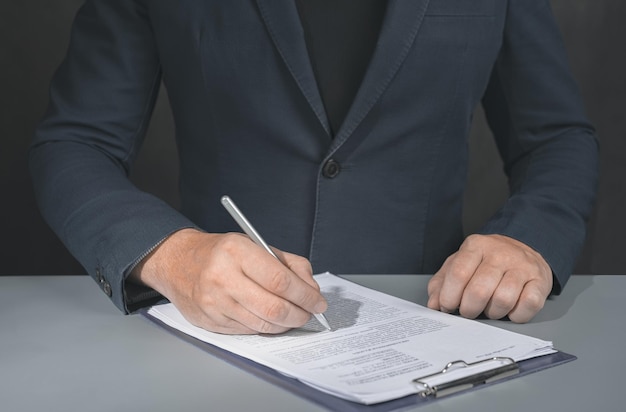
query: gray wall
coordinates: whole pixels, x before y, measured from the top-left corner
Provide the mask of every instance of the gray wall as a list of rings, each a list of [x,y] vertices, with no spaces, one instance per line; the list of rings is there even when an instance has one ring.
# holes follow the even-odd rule
[[[5,0],[0,3],[0,235],[0,274],[79,274],[83,271],[47,227],[37,211],[26,167],[26,150],[35,125],[45,110],[48,83],[65,52],[72,19],[82,0]],[[601,143],[602,170],[599,198],[590,226],[589,238],[577,268],[578,273],[626,273],[626,258],[623,237],[626,232],[626,217],[622,211],[626,209],[626,50],[626,0],[551,0],[563,32],[575,76],[579,83],[591,118],[597,127]],[[131,176],[138,186],[161,196],[175,206],[179,203],[176,191],[176,163],[172,121],[164,93],[161,94],[143,151]],[[472,136],[470,180],[466,211],[466,229],[470,231],[478,226],[491,214],[506,195],[506,185],[495,149],[479,112]]]

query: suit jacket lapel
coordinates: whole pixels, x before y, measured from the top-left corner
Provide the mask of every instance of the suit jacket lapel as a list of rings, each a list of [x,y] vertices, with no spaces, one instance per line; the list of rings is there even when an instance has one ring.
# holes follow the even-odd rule
[[[256,0],[260,11],[272,39],[287,67],[329,137],[331,135],[329,123],[321,97],[309,57],[302,27],[296,6],[295,1]]]
[[[421,25],[429,0],[389,0],[388,6],[377,45],[361,85],[353,103],[332,144],[329,156],[349,138],[387,88],[408,54]]]
[[[329,156],[349,138],[387,88],[394,76],[406,57],[421,25],[429,0],[390,0],[377,45],[357,95],[340,129],[333,140],[328,155]],[[271,37],[290,72],[328,135],[331,135],[328,120],[311,65],[303,32],[295,2],[291,1],[257,0],[260,11]]]

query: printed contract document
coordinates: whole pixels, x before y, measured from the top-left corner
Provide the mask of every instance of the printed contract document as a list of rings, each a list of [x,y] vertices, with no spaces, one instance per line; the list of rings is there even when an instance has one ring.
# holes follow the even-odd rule
[[[304,326],[279,335],[223,335],[209,332],[188,323],[171,303],[150,308],[148,314],[168,325],[198,339],[259,363],[322,391],[344,399],[365,404],[373,404],[398,398],[418,392],[414,379],[440,372],[450,361],[461,360],[469,363],[496,357],[507,357],[518,361],[556,352],[550,342],[504,330],[475,321],[431,310],[421,306],[353,283],[326,272],[315,277],[328,303],[327,318],[333,330],[328,332],[313,318]]]

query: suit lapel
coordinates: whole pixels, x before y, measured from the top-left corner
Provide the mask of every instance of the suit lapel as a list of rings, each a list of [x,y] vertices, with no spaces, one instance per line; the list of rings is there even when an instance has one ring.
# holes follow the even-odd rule
[[[287,67],[329,137],[331,135],[329,123],[316,81],[309,57],[302,27],[296,6],[295,1],[256,0],[260,11],[272,39]]]
[[[408,54],[420,27],[429,2],[429,0],[390,0],[375,50],[359,90],[347,115],[333,142],[329,156],[349,138],[387,88]]]
[[[349,138],[387,88],[406,57],[421,25],[429,0],[390,0],[377,45],[361,85],[353,103],[330,147],[329,156]],[[272,39],[291,74],[328,135],[331,134],[328,120],[311,65],[295,1],[256,0],[260,11]]]

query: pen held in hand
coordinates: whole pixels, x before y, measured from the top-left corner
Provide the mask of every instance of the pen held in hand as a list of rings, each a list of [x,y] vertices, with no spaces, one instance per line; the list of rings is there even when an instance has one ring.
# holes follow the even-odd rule
[[[225,195],[221,199],[221,203],[246,234],[258,245],[262,247],[275,258],[280,261],[278,257],[251,224],[230,198],[229,196]],[[314,314],[315,318],[330,332],[332,329],[327,320],[323,314]]]

